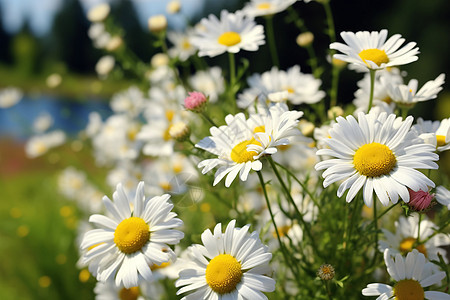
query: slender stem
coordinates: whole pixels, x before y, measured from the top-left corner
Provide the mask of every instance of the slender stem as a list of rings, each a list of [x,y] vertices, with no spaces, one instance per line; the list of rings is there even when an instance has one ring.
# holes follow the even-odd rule
[[[401,108],[401,112],[403,120],[404,118],[405,120],[408,115],[408,111],[409,109],[405,107],[406,108]]]
[[[279,245],[286,263],[288,264],[295,275],[298,275],[297,272],[289,262],[289,256],[287,252],[286,251],[284,244],[281,240],[277,225],[276,224],[272,209],[271,208],[270,202],[268,197],[266,188],[262,173],[259,171],[257,171],[258,176],[264,195],[267,207],[269,211],[272,223],[274,227]]]
[[[333,64],[332,71],[332,78],[330,94],[330,108],[335,106],[337,105],[339,77],[340,69],[336,67]]]
[[[324,283],[325,288],[327,293],[328,299],[332,300],[333,299],[331,291],[329,285],[329,280],[322,280]]]
[[[394,204],[387,209],[382,212],[378,217],[378,219],[379,219],[392,209],[399,203],[395,203],[397,204]],[[368,228],[375,224],[378,220],[374,219],[368,226]]]
[[[321,1],[324,7],[327,19],[328,29],[328,35],[330,39],[331,44],[332,43],[336,41],[336,37],[335,30],[334,21],[331,7],[329,3],[329,1]]]
[[[371,265],[372,266],[375,264],[379,251],[377,251],[378,247],[378,226],[377,207],[377,203],[376,199],[374,199],[373,208],[373,218],[375,229],[375,233],[374,254]]]
[[[375,80],[375,74],[376,70],[370,69],[370,90],[369,103],[367,112],[368,114],[372,106],[374,92]]]
[[[236,66],[234,53],[228,52],[229,57],[230,75],[230,79],[229,92],[228,90],[229,95],[229,99],[231,103],[235,111],[236,109],[236,102],[235,95],[236,89],[235,91],[236,79]]]
[[[273,64],[279,68],[280,66],[277,50],[276,45],[274,30],[273,21],[273,16],[269,16],[265,18],[266,22],[266,27],[268,42],[271,56]]]
[[[309,224],[306,223],[303,218],[303,215],[299,210],[296,204],[291,195],[289,190],[280,175],[274,162],[270,156],[267,156],[268,160],[277,178],[280,183],[285,194],[287,198],[291,203],[292,204],[300,222],[303,226],[304,230],[309,238],[310,239],[312,248],[317,252],[318,256],[320,256],[318,247],[316,246],[314,237],[313,237],[311,232],[310,229]]]
[[[418,245],[420,242],[420,227],[422,219],[422,215],[423,214],[419,213],[418,229],[417,235],[417,239],[416,241]]]
[[[216,127],[218,127],[214,121],[207,115],[205,111],[202,111],[201,113],[204,118],[211,124]]]

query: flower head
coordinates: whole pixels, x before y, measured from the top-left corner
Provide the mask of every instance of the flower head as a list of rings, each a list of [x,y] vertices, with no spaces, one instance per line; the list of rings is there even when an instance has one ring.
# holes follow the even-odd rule
[[[201,238],[204,245],[194,245],[190,247],[192,259],[195,264],[190,266],[179,273],[180,278],[176,281],[176,287],[180,288],[176,294],[190,293],[181,299],[268,299],[262,292],[272,292],[275,288],[275,281],[267,275],[271,272],[268,264],[272,256],[261,242],[257,232],[248,233],[249,225],[239,228],[235,227],[236,220],[231,220],[223,234],[220,223],[215,226],[213,234],[209,229],[203,232]]]
[[[430,194],[429,192],[421,190],[415,191],[409,189],[410,199],[409,205],[413,210],[417,211],[421,211],[425,210],[430,207],[431,203],[434,198],[434,194]]]
[[[184,105],[186,109],[191,111],[198,112],[202,112],[204,108],[208,101],[208,99],[204,94],[200,92],[195,91],[193,92],[188,92],[189,96],[184,99]]]
[[[346,44],[335,42],[330,44],[330,48],[341,52],[344,54],[335,54],[333,57],[356,65],[363,69],[371,69],[375,70],[382,69],[389,67],[402,65],[410,63],[418,59],[417,55],[419,52],[418,47],[414,48],[417,43],[411,42],[399,50],[405,40],[398,34],[391,37],[386,41],[388,31],[385,29],[371,32],[365,31],[360,31],[355,33],[351,32],[341,32],[341,36]]]
[[[82,258],[82,264],[88,263],[91,272],[97,276],[97,280],[105,282],[114,278],[117,286],[123,285],[126,289],[137,286],[145,280],[152,280],[151,264],[161,265],[175,256],[173,251],[167,244],[177,244],[184,235],[181,231],[172,229],[183,225],[182,221],[177,218],[175,213],[171,212],[173,205],[169,201],[170,196],[166,194],[148,199],[144,195],[144,182],[139,182],[134,200],[129,199],[120,183],[113,195],[114,203],[106,196],[102,199],[110,216],[106,216],[95,214],[88,220],[101,228],[88,231],[84,236],[81,245],[81,250],[85,252]]]

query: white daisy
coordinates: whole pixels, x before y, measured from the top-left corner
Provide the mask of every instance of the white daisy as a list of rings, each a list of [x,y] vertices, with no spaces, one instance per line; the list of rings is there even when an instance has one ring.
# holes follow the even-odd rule
[[[437,151],[441,152],[450,149],[450,118],[444,119],[441,121],[425,121],[421,118],[418,118],[417,122],[418,123],[411,128],[416,132],[418,136],[424,140],[424,142],[433,145],[437,147]]]
[[[131,86],[131,87],[124,91],[114,94],[111,100],[110,105],[112,109],[115,113],[124,113],[128,114],[133,117],[139,115],[142,111],[144,104],[147,99],[144,96],[143,92],[139,88],[135,86]]]
[[[389,83],[387,86],[387,90],[389,95],[391,99],[399,105],[403,106],[410,107],[416,103],[434,99],[436,98],[438,93],[443,89],[442,86],[445,81],[445,74],[440,74],[436,79],[426,82],[418,91],[418,81],[415,79],[410,80],[407,85],[396,83]]]
[[[13,87],[6,87],[8,88],[1,89],[0,92],[0,108],[8,108],[13,106],[19,102],[23,97],[23,92],[17,88]]]
[[[141,285],[129,288],[126,288],[122,286],[116,286],[114,282],[111,280],[104,283],[102,282],[97,282],[93,292],[96,294],[95,300],[136,300],[157,299],[161,299],[164,294],[164,289],[161,283],[155,281],[147,282],[143,282]]]
[[[235,13],[231,13],[222,9],[219,20],[215,15],[210,14],[208,18],[202,18],[201,23],[202,27],[196,29],[196,34],[191,38],[191,43],[199,49],[198,56],[208,56],[213,57],[221,54],[225,52],[236,53],[242,49],[248,51],[257,51],[260,45],[264,45],[264,30],[262,25],[257,25],[253,19],[248,17],[240,10]]]
[[[383,300],[393,299],[400,300],[420,300],[424,299],[433,300],[437,300],[450,299],[450,295],[442,292],[434,291],[426,291],[423,289],[438,283],[445,277],[445,272],[431,273],[429,269],[431,263],[426,262],[424,255],[416,250],[409,252],[405,259],[401,254],[396,254],[394,259],[388,248],[384,253],[384,258],[388,273],[395,282],[393,287],[387,284],[377,283],[368,284],[362,291],[363,296],[380,296],[376,299]]]
[[[382,69],[389,67],[402,65],[410,63],[418,59],[417,55],[419,52],[418,47],[414,48],[416,44],[414,41],[399,49],[405,40],[398,34],[391,37],[386,41],[388,31],[384,29],[379,32],[375,31],[370,32],[366,31],[360,31],[355,33],[351,32],[341,32],[341,36],[346,44],[335,42],[330,44],[330,48],[341,52],[344,54],[334,54],[334,58],[354,64],[364,69],[371,69],[375,70]]]
[[[272,256],[261,242],[257,232],[248,233],[249,225],[239,228],[235,228],[235,220],[231,220],[223,234],[220,222],[215,226],[213,234],[209,229],[203,232],[201,238],[204,245],[197,245],[191,246],[191,257],[196,264],[195,268],[190,268],[180,271],[180,276],[175,285],[180,288],[176,294],[191,292],[182,298],[186,300],[193,299],[250,299],[255,300],[268,298],[262,292],[272,292],[275,288],[275,281],[267,275],[271,272],[268,264]]]
[[[43,155],[49,151],[52,148],[62,145],[66,140],[66,134],[61,130],[55,130],[50,132],[42,134],[34,135],[26,142],[25,147],[25,154],[30,158],[35,158]]]
[[[170,196],[166,194],[149,199],[144,197],[144,183],[140,181],[136,191],[134,201],[127,196],[121,184],[118,184],[113,196],[114,202],[104,195],[103,201],[110,216],[92,215],[89,220],[101,228],[88,231],[84,236],[80,247],[83,252],[82,264],[89,264],[90,271],[103,283],[114,278],[117,286],[123,285],[126,289],[137,286],[144,281],[150,281],[152,277],[152,272],[149,265],[153,264],[160,265],[168,261],[175,256],[173,250],[167,244],[177,244],[185,234],[172,228],[181,226],[183,222],[172,212],[173,206],[169,201]]]
[[[216,102],[221,94],[225,91],[225,81],[222,74],[222,69],[219,67],[211,67],[210,69],[198,71],[189,78],[189,82],[193,90],[201,92],[209,97],[209,101],[212,103]]]
[[[450,210],[450,191],[446,188],[443,186],[438,186],[436,189],[436,194],[435,196],[437,201],[441,204],[445,206]]]
[[[369,114],[360,113],[357,120],[351,115],[346,118],[338,117],[337,122],[329,131],[330,138],[326,138],[322,141],[330,148],[317,150],[317,155],[328,155],[335,158],[324,160],[316,165],[316,170],[327,169],[323,174],[325,187],[336,181],[345,180],[339,187],[337,194],[340,198],[348,188],[349,190],[346,197],[347,202],[351,201],[362,187],[364,201],[367,206],[371,207],[374,192],[383,205],[387,206],[389,201],[396,204],[400,195],[404,202],[409,202],[409,193],[407,187],[415,191],[420,189],[425,190],[435,186],[433,182],[417,169],[437,169],[438,156],[434,152],[434,146],[419,143],[420,139],[410,130],[413,119],[410,115],[404,121],[393,114],[388,115],[384,113],[377,114],[373,113]]]
[[[325,97],[325,93],[319,89],[322,83],[320,79],[316,79],[313,75],[302,73],[297,65],[290,68],[286,71],[274,67],[269,71],[259,74],[254,74],[247,79],[249,87],[238,97],[237,103],[240,108],[246,108],[252,105],[257,98],[262,102],[271,101],[288,101],[294,104],[300,104],[304,103],[309,104],[316,103]],[[269,98],[270,95],[275,96],[281,96],[280,99]]]
[[[193,34],[193,29],[187,29],[185,33],[182,32],[170,31],[166,34],[169,41],[174,45],[169,49],[168,54],[173,58],[177,57],[181,61],[186,61],[190,56],[194,55],[197,50],[191,43],[191,38]]]
[[[446,249],[442,248],[450,244],[450,235],[443,233],[434,234],[438,227],[434,223],[427,219],[426,216],[422,219],[419,227],[419,218],[417,214],[415,214],[407,218],[401,216],[395,224],[396,230],[395,234],[384,228],[381,229],[386,240],[380,239],[378,248],[382,252],[390,247],[392,254],[400,253],[404,255],[409,252],[415,249],[422,253],[430,260],[439,260],[438,253],[442,255],[446,261]],[[417,237],[421,238],[418,245],[417,243]]]
[[[250,170],[260,171],[262,167],[262,163],[253,157],[259,154],[254,151],[247,151],[247,146],[256,142],[253,135],[253,132],[248,125],[244,114],[240,113],[234,116],[230,115],[226,116],[225,121],[227,125],[216,127],[211,127],[210,132],[212,136],[206,137],[199,142],[195,146],[218,156],[218,158],[208,159],[201,161],[198,165],[199,168],[203,168],[202,174],[205,174],[217,166],[220,166],[215,175],[213,185],[215,185],[227,175],[224,186],[229,187],[239,172],[240,180],[246,181]]]
[[[252,17],[262,16],[273,15],[280,12],[286,10],[290,6],[298,0],[252,0],[247,3],[243,9],[243,12]]]

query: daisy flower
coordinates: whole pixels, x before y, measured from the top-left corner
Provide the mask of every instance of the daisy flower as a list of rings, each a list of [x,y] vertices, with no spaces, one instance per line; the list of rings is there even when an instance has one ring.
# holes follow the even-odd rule
[[[243,12],[252,17],[263,16],[273,15],[282,11],[283,11],[296,2],[298,0],[252,0],[245,5],[244,9],[243,7]]]
[[[191,56],[195,54],[196,48],[192,44],[190,40],[193,33],[193,29],[189,29],[184,33],[182,32],[170,31],[166,34],[169,41],[173,44],[173,47],[169,49],[168,54],[173,58],[177,57],[181,61],[185,61]]]
[[[32,136],[25,144],[25,153],[28,158],[35,158],[43,155],[51,149],[61,145],[66,141],[66,134],[61,130],[55,130],[50,132],[49,132]]]
[[[88,231],[84,236],[80,248],[84,253],[81,260],[83,264],[89,264],[89,269],[99,281],[106,282],[114,278],[117,286],[122,286],[129,288],[137,286],[144,281],[152,280],[151,264],[161,265],[174,258],[175,254],[168,244],[177,244],[185,234],[172,228],[181,226],[183,222],[172,212],[173,206],[169,201],[170,196],[166,194],[149,199],[144,196],[144,182],[139,182],[133,201],[127,196],[121,184],[118,184],[113,196],[114,202],[104,195],[103,200],[109,216],[95,214],[90,217],[89,221],[101,228]]]
[[[200,91],[209,97],[209,101],[212,103],[216,102],[221,94],[225,91],[225,81],[222,75],[222,69],[219,67],[211,67],[210,69],[198,71],[194,74],[188,79],[191,87],[196,91]]]
[[[14,87],[6,87],[8,88],[1,89],[0,92],[0,108],[8,108],[13,106],[19,102],[23,97],[23,92],[20,90]]]
[[[348,203],[355,197],[359,190],[363,188],[363,196],[365,204],[371,208],[374,192],[383,205],[387,206],[390,202],[397,203],[400,195],[404,202],[409,202],[409,193],[407,187],[415,191],[420,189],[425,190],[435,186],[433,182],[417,169],[437,169],[438,155],[434,153],[434,146],[418,143],[419,139],[409,130],[414,119],[410,116],[403,121],[393,114],[389,115],[382,113],[378,114],[374,113],[369,114],[359,113],[357,122],[353,116],[341,117],[336,118],[337,123],[329,131],[330,138],[326,138],[322,141],[328,145],[329,149],[321,149],[317,151],[317,155],[328,155],[335,159],[326,159],[315,166],[316,170],[327,169],[323,174],[325,187],[336,181],[345,180],[339,187],[337,194],[340,198],[348,188],[346,199]]]
[[[417,60],[419,58],[416,56],[419,52],[418,47],[414,48],[416,44],[414,41],[399,49],[405,40],[398,34],[391,37],[386,41],[388,31],[384,29],[378,32],[376,31],[371,32],[365,31],[360,31],[355,33],[351,32],[341,32],[341,36],[346,44],[336,42],[329,45],[331,49],[339,50],[343,54],[334,54],[334,58],[351,63],[365,69],[370,69],[375,70],[407,64]]]
[[[450,118],[444,119],[441,121],[424,121],[422,118],[418,118],[417,122],[418,123],[411,128],[416,132],[418,136],[424,140],[424,142],[433,145],[437,147],[437,151],[440,152],[450,149]]]
[[[262,292],[272,292],[275,288],[275,281],[266,275],[271,272],[268,264],[272,256],[268,251],[266,246],[262,244],[256,231],[250,234],[248,233],[249,225],[239,228],[235,228],[235,220],[231,220],[223,234],[220,222],[215,227],[213,233],[208,229],[200,236],[204,245],[194,245],[190,247],[192,259],[197,266],[181,270],[179,278],[174,285],[179,288],[177,295],[189,292],[182,300],[197,299],[250,299],[255,300],[268,298]]]
[[[404,257],[400,254],[396,254],[394,258],[388,248],[384,253],[384,258],[388,273],[395,282],[395,286],[379,283],[372,283],[362,290],[363,296],[380,296],[376,299],[385,300],[389,299],[406,300],[423,300],[421,299],[435,300],[450,299],[450,295],[442,292],[434,291],[425,291],[425,288],[438,283],[445,277],[445,272],[430,273],[429,268],[431,263],[426,262],[424,255],[416,250],[414,250]]]
[[[274,67],[269,71],[259,74],[254,74],[247,79],[249,87],[238,97],[237,103],[240,108],[246,108],[252,105],[256,98],[263,102],[270,101],[288,101],[293,104],[300,104],[304,103],[309,104],[316,103],[325,97],[325,93],[319,89],[322,83],[320,79],[316,79],[313,75],[302,73],[299,66],[295,65],[286,71]],[[269,96],[280,95],[279,100]]]
[[[407,218],[402,216],[395,223],[396,232],[393,233],[386,229],[382,228],[385,239],[381,239],[378,246],[380,251],[384,252],[388,247],[393,254],[400,253],[404,255],[409,252],[415,249],[422,253],[430,260],[439,260],[438,253],[442,255],[447,262],[446,253],[444,247],[450,244],[450,235],[443,233],[434,234],[438,227],[434,223],[429,220],[424,215],[419,227],[419,218],[417,213]],[[417,236],[421,240],[417,243]]]
[[[436,200],[441,204],[447,207],[447,209],[450,209],[450,191],[443,186],[438,186],[436,189]]]
[[[426,82],[418,91],[418,81],[415,79],[410,80],[407,85],[396,83],[389,83],[387,86],[387,90],[390,97],[394,102],[398,105],[409,107],[413,106],[415,103],[430,100],[436,98],[438,93],[443,89],[442,86],[445,81],[445,74],[440,74],[436,79]]]
[[[221,10],[220,19],[211,14],[208,18],[201,19],[201,26],[196,29],[195,35],[191,38],[191,43],[199,49],[198,56],[208,56],[213,57],[221,54],[225,52],[236,53],[242,49],[248,51],[257,51],[260,45],[264,45],[264,30],[262,25],[257,25],[253,19],[245,16],[241,10],[234,13],[230,13],[225,10]]]
[[[164,294],[164,289],[161,283],[155,281],[149,282],[143,282],[141,285],[129,288],[126,288],[122,286],[116,286],[114,282],[111,280],[105,283],[101,282],[97,282],[93,292],[96,294],[95,300],[121,300],[128,299],[132,300],[161,299]]]

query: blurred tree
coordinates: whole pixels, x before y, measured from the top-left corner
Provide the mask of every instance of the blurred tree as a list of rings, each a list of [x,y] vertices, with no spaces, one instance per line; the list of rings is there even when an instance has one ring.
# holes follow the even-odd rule
[[[65,0],[60,11],[55,16],[47,47],[48,49],[47,54],[49,59],[60,61],[65,63],[68,69],[77,72],[83,72],[92,71],[96,61],[96,54],[93,50],[90,39],[87,34],[89,25],[84,12],[78,0]]]
[[[37,71],[38,64],[38,60],[39,46],[37,39],[32,35],[28,21],[26,21],[23,26],[20,32],[12,39],[10,51],[14,61],[15,67],[23,76],[28,76]]]
[[[140,23],[134,6],[131,1],[127,0],[119,0],[114,2],[113,2],[111,15],[113,16],[115,20],[123,29],[125,35],[124,38],[127,45],[136,55],[145,61],[149,61],[151,54],[152,49],[151,46],[151,38],[150,33],[146,30],[144,31]]]
[[[11,56],[9,50],[11,38],[11,36],[4,30],[3,25],[3,15],[2,10],[0,5],[0,62],[5,62],[10,63],[11,61]]]

